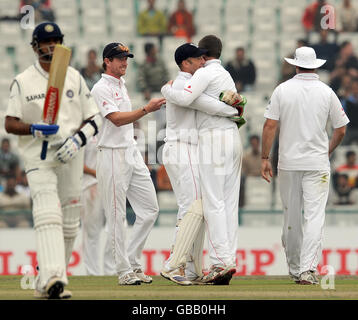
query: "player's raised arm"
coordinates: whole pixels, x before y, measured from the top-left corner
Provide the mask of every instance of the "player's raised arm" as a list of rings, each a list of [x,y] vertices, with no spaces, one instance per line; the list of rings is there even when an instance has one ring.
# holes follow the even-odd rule
[[[193,102],[190,106],[193,109],[212,115],[227,117],[233,116],[238,114],[238,110],[235,108],[223,102],[204,93],[203,93],[196,99]]]

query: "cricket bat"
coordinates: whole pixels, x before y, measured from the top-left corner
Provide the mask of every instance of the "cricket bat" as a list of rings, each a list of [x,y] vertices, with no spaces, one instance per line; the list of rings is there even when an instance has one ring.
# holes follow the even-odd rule
[[[71,49],[62,45],[58,44],[55,47],[51,63],[47,88],[43,111],[43,122],[49,124],[56,124],[58,116],[64,84],[68,65],[69,65],[71,54]],[[42,161],[46,159],[47,149],[48,145],[48,141],[44,140],[42,145],[41,156]]]

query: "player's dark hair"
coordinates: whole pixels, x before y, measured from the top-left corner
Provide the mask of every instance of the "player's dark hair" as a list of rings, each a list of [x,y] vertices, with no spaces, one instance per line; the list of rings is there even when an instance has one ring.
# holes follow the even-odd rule
[[[198,46],[200,48],[208,50],[206,56],[211,57],[218,59],[220,58],[222,50],[222,43],[220,39],[214,35],[210,35],[203,37],[199,42]]]
[[[107,68],[106,62],[105,64],[105,61],[103,61],[102,66],[102,67],[105,72]],[[113,61],[113,57],[111,57],[107,59],[111,60],[109,61]]]
[[[316,69],[310,69],[306,68],[298,67],[299,71],[303,71],[307,72],[310,71],[312,72]]]

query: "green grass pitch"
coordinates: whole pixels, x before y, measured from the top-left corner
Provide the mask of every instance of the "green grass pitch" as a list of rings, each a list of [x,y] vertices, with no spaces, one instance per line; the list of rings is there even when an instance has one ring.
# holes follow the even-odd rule
[[[177,285],[159,276],[153,276],[153,284],[144,284],[137,286],[119,286],[117,283],[117,277],[113,276],[69,276],[69,284],[66,288],[72,291],[73,295],[72,299],[87,300],[195,300],[251,300],[255,299],[266,300],[331,300],[354,300],[358,299],[358,276],[335,276],[334,289],[322,289],[321,285],[296,285],[289,277],[283,276],[256,276],[234,277],[229,286],[198,285],[185,287]],[[33,299],[33,290],[25,290],[20,288],[21,276],[0,276],[0,300],[24,300]]]

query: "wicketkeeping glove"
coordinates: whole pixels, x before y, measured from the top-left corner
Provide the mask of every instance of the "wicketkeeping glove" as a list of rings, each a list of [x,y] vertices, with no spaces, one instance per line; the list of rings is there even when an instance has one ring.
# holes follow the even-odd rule
[[[228,90],[221,92],[220,96],[219,97],[220,101],[221,101],[236,108],[237,108],[239,117],[240,116],[242,116],[244,112],[244,106],[246,105],[247,101],[246,97],[236,92]]]
[[[78,134],[76,134],[73,136],[68,137],[62,145],[57,151],[55,156],[57,160],[63,163],[66,163],[72,159],[76,156],[81,147],[81,143],[80,142],[81,140]]]
[[[33,124],[30,126],[31,134],[36,138],[45,139],[49,138],[49,136],[55,135],[57,132],[59,128],[59,126],[55,124],[51,125],[47,124]]]
[[[246,120],[241,116],[233,116],[229,118],[231,120],[235,122],[236,122],[238,129],[246,123]]]

